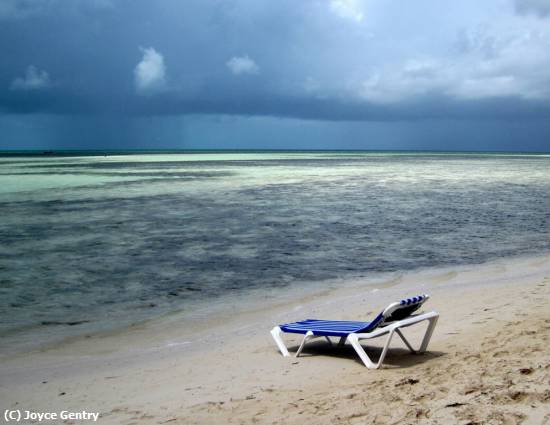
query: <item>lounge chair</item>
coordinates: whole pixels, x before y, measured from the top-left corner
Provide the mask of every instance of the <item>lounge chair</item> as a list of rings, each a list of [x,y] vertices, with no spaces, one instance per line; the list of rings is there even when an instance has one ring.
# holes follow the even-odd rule
[[[425,352],[440,314],[434,311],[422,314],[412,315],[429,297],[429,295],[420,295],[415,297],[405,299],[391,304],[370,322],[352,321],[316,320],[312,319],[277,326],[272,329],[271,333],[281,353],[286,357],[290,355],[281,337],[282,332],[303,334],[304,337],[296,353],[296,358],[300,355],[307,341],[316,338],[324,337],[331,344],[330,337],[339,337],[339,347],[349,341],[367,368],[372,369],[378,369],[382,364],[387,353],[393,334],[397,333],[410,351],[416,354]],[[428,326],[419,349],[415,350],[400,330],[423,321],[429,321]],[[371,360],[359,342],[364,339],[370,339],[382,336],[389,334],[377,363]]]

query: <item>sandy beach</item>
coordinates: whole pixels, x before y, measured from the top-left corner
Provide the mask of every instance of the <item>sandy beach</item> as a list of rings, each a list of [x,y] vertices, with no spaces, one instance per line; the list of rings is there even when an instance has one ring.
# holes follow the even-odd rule
[[[228,316],[212,316],[203,325],[188,329],[177,315],[109,334],[89,335],[28,353],[5,356],[0,367],[0,397],[3,409],[39,412],[98,412],[98,424],[189,424],[250,423],[271,424],[390,424],[413,423],[440,424],[550,424],[550,368],[548,346],[550,334],[550,256],[496,261],[482,265],[429,269],[403,274],[382,275],[367,282],[352,282],[339,289],[298,296],[293,301],[272,299],[250,305]],[[301,358],[282,358],[270,337],[269,330],[275,324],[308,317],[367,320],[390,301],[418,293],[430,293],[431,298],[422,310],[438,310],[440,319],[427,353],[423,355],[410,355],[398,340],[394,340],[384,368],[380,370],[367,370],[350,347],[338,348],[320,340],[309,345]],[[424,330],[408,328],[406,334],[417,340]],[[368,353],[377,356],[379,343],[368,346]],[[65,419],[58,423],[92,423],[87,420]],[[299,337],[287,339],[292,350],[296,349]]]

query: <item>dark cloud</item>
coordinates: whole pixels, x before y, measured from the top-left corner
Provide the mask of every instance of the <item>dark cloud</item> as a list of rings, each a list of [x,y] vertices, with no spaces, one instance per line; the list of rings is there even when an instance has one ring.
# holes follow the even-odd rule
[[[517,12],[521,14],[525,14],[532,13],[537,15],[543,17],[550,15],[550,0],[515,0],[515,5]]]
[[[444,4],[436,0],[421,0],[417,2],[350,0],[259,1],[255,0],[166,0],[155,2],[143,0],[5,0],[0,3],[0,49],[4,52],[0,70],[0,113],[11,116],[37,114],[104,118],[108,122],[129,122],[123,118],[169,117],[196,115],[262,116],[333,121],[414,121],[434,119],[479,120],[536,120],[550,118],[550,70],[548,1],[510,0],[508,10],[497,0],[480,3],[472,0]],[[104,124],[116,134],[120,126]],[[536,13],[541,19],[531,19],[526,13]]]

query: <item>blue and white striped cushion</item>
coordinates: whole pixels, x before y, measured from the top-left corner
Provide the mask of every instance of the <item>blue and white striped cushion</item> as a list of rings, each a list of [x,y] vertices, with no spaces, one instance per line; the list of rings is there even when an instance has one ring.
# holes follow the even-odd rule
[[[401,304],[404,305],[409,305],[413,304],[418,303],[425,300],[424,299],[427,297],[424,295],[421,295],[410,298],[407,298],[400,301]]]
[[[425,295],[420,295],[411,298],[407,298],[400,301],[400,306],[385,318],[382,312],[372,322],[354,321],[341,321],[325,320],[309,319],[302,321],[280,325],[280,329],[285,332],[292,333],[305,334],[310,331],[317,336],[346,336],[352,333],[365,333],[370,332],[377,328],[379,325],[406,317],[419,308],[428,297]]]
[[[304,334],[310,331],[317,336],[346,336],[352,333],[368,332],[376,328],[383,318],[381,314],[371,322],[351,321],[340,321],[324,320],[308,319],[303,321],[280,325],[281,330],[285,332]]]

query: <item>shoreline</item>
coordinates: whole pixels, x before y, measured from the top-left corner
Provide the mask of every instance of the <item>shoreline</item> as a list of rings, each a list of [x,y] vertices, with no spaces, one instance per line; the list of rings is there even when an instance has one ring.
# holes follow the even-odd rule
[[[515,370],[531,368],[534,372],[514,377],[513,382],[547,379],[550,367],[544,359],[544,349],[527,351],[511,359],[506,358],[522,348],[517,344],[543,344],[549,329],[550,255],[494,261],[483,265],[438,268],[394,276],[389,287],[382,286],[389,279],[366,283],[352,282],[344,287],[270,307],[263,304],[254,311],[234,312],[226,318],[215,317],[206,323],[202,333],[189,333],[176,315],[122,332],[71,340],[56,347],[32,352],[5,359],[0,368],[0,396],[4,408],[53,409],[100,411],[99,423],[158,423],[164,421],[176,423],[221,423],[234,419],[239,423],[316,423],[352,423],[364,421],[366,414],[335,420],[361,399],[366,403],[369,395],[355,389],[356,396],[346,398],[351,386],[398,385],[387,389],[402,398],[420,388],[398,383],[412,375],[423,382],[428,378],[434,381],[425,384],[422,390],[436,393],[435,399],[457,403],[457,412],[471,408],[474,396],[483,399],[482,390],[456,395],[453,387],[440,391],[446,382],[440,374],[453,364],[452,380],[460,380],[460,374],[471,374],[473,367],[483,367],[486,374],[492,373],[487,365],[497,362],[502,367],[514,366]],[[423,310],[438,310],[441,316],[427,354],[423,356],[410,356],[394,341],[388,357],[388,367],[379,371],[368,371],[349,350],[331,349],[319,342],[312,344],[303,357],[296,359],[281,357],[268,333],[274,324],[309,317],[366,320],[391,301],[424,292],[432,296]],[[518,415],[529,420],[535,412],[550,414],[544,389],[535,395],[519,396],[521,400],[506,399],[506,406],[520,407]],[[338,400],[343,402],[320,417],[302,406],[293,407],[294,397],[301,393],[311,408],[308,394],[314,394],[318,407]],[[430,424],[426,409],[433,413],[432,399],[410,402],[422,411],[418,416]],[[382,419],[387,402],[377,394],[367,416],[375,413]],[[402,406],[407,417],[412,406]],[[474,356],[488,357],[483,363]],[[484,351],[476,340],[486,343]],[[538,407],[531,413],[529,403]],[[443,407],[440,414],[451,413]]]
[[[499,268],[505,263],[514,263],[520,266],[533,261],[550,259],[550,253],[533,256],[528,254],[496,259],[482,263],[421,267],[409,270],[385,272],[372,272],[367,276],[331,279],[316,282],[312,281],[291,282],[286,288],[255,288],[233,294],[220,295],[213,300],[199,299],[192,305],[187,305],[178,310],[166,311],[150,318],[136,320],[120,326],[103,325],[93,328],[94,322],[90,323],[91,328],[81,330],[78,326],[66,326],[55,327],[36,325],[31,332],[15,332],[3,340],[9,343],[21,337],[34,341],[26,346],[22,345],[10,351],[0,349],[0,360],[6,360],[30,354],[53,350],[57,347],[81,342],[90,339],[100,341],[104,339],[117,338],[146,333],[156,334],[158,329],[173,325],[196,329],[202,332],[216,326],[216,322],[225,320],[228,314],[232,315],[237,311],[243,317],[266,311],[279,311],[280,307],[292,305],[297,308],[325,297],[337,299],[348,294],[354,295],[356,291],[379,291],[402,285],[413,285],[418,279],[424,279],[431,284],[436,283],[440,280],[449,283],[460,273],[481,268]],[[36,341],[37,336],[47,330],[55,332],[46,340]],[[193,338],[197,332],[192,332],[188,337]],[[377,308],[375,300],[371,308]],[[65,335],[61,332],[55,330],[67,331]],[[184,345],[193,341],[184,341]],[[406,286],[403,290],[408,294]],[[459,285],[465,285],[463,280]],[[299,315],[294,318],[299,321]]]

